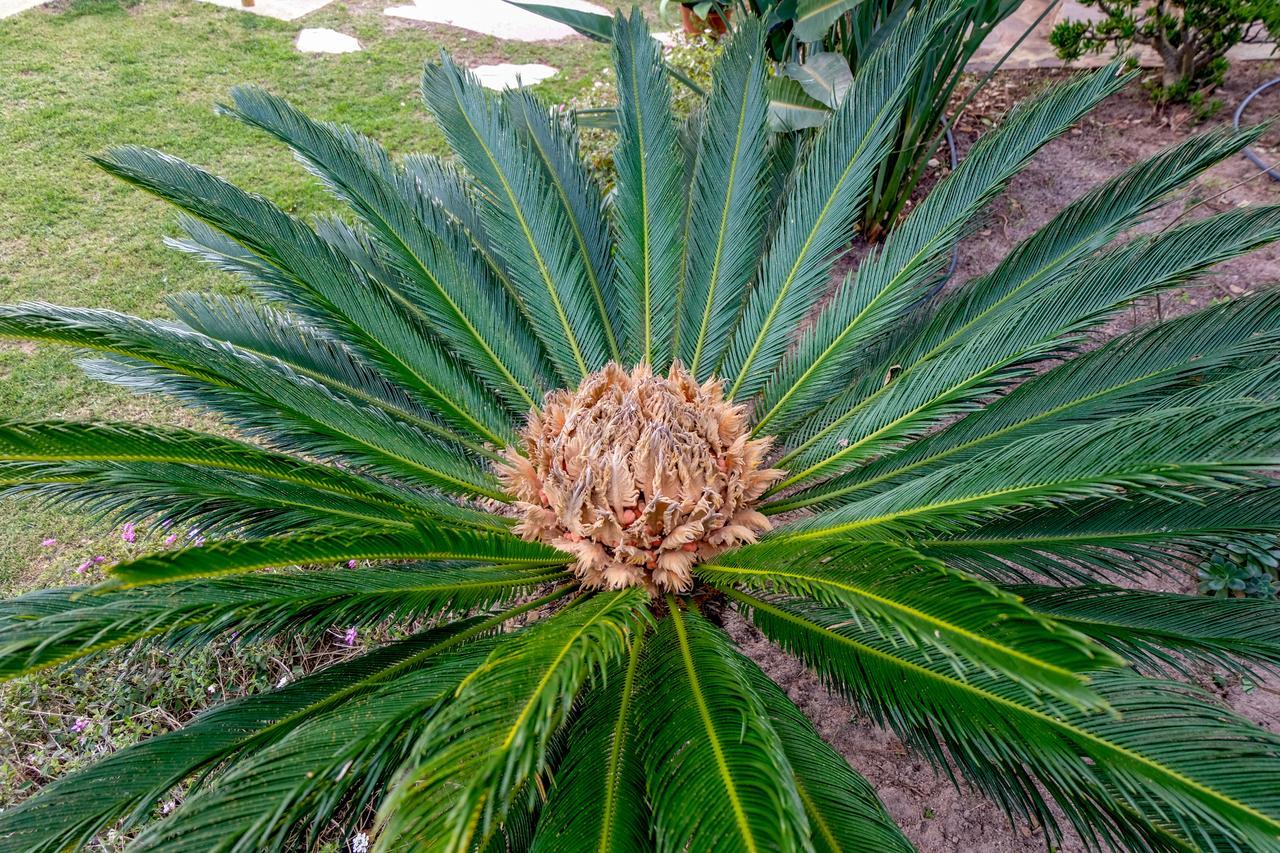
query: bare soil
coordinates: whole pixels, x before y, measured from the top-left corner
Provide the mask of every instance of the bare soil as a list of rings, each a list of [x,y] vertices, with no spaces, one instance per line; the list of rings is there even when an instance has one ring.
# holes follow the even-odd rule
[[[948,852],[1018,853],[1045,850],[1048,842],[1041,828],[1012,824],[993,804],[974,791],[953,786],[920,756],[909,752],[894,736],[859,717],[850,705],[828,691],[799,661],[778,651],[745,622],[731,618],[726,626],[746,651],[812,719],[822,736],[877,788],[888,810],[923,853]],[[1071,132],[1045,147],[988,212],[961,246],[959,266],[949,288],[990,270],[1016,243],[1050,220],[1066,204],[1129,166],[1204,128],[1230,122],[1236,104],[1258,85],[1280,74],[1277,63],[1259,62],[1234,66],[1227,85],[1218,95],[1225,105],[1211,120],[1196,124],[1185,111],[1156,112],[1136,86],[1110,99]],[[1273,246],[1220,266],[1199,284],[1143,303],[1097,330],[1097,341],[1200,308],[1216,299],[1230,298],[1280,284],[1280,247]],[[1269,179],[1241,156],[1215,166],[1178,198],[1154,213],[1140,230],[1160,230],[1181,216],[1186,220],[1248,205],[1280,203],[1280,184]],[[1017,102],[1068,71],[1016,71],[996,76],[956,126],[961,152]],[[1273,731],[1280,732],[1280,678],[1243,689],[1239,681],[1205,672],[1199,683],[1238,712]],[[1243,123],[1260,121],[1280,113],[1280,88],[1253,101]],[[1145,587],[1186,593],[1195,592],[1189,571],[1187,576],[1151,580]],[[1259,146],[1259,154],[1268,164],[1280,159],[1280,133],[1273,128]],[[1057,850],[1074,852],[1086,848],[1069,833]]]

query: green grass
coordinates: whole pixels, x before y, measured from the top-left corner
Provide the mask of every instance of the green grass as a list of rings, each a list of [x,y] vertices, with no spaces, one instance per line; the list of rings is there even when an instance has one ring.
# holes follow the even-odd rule
[[[395,24],[375,7],[359,12],[337,2],[298,21],[284,22],[186,0],[145,0],[128,8],[113,0],[74,0],[60,8],[42,7],[0,22],[0,150],[4,152],[0,194],[0,302],[36,299],[71,305],[105,307],[146,316],[163,316],[165,295],[179,291],[235,288],[235,281],[161,245],[162,237],[176,233],[174,211],[98,171],[86,157],[113,144],[145,144],[181,156],[268,197],[298,215],[327,209],[328,197],[282,147],[212,111],[234,85],[253,82],[285,96],[318,118],[348,123],[382,141],[392,152],[443,151],[442,138],[426,117],[416,93],[420,68],[444,47],[465,63],[546,61],[562,70],[535,90],[548,101],[563,102],[587,90],[607,64],[607,48],[580,39],[550,45],[507,42],[447,28],[422,29]],[[12,418],[140,419],[187,423],[191,417],[161,400],[137,398],[81,377],[68,350],[0,342],[0,409]],[[121,543],[86,519],[7,500],[0,504],[0,592],[70,581],[72,568],[91,553],[109,553]],[[297,33],[304,26],[328,26],[358,36],[365,50],[346,55],[303,55],[292,47]],[[57,537],[58,547],[41,548],[44,537]]]

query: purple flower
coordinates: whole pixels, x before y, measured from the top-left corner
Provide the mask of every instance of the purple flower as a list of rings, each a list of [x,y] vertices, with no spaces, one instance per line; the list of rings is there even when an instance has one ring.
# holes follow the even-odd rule
[[[123,527],[121,534],[121,537],[124,542],[131,544],[135,543],[137,538],[135,522],[127,522]]]
[[[79,733],[85,731],[90,724],[90,720],[79,716],[75,721],[71,728],[72,732]]]
[[[353,559],[348,561],[346,565],[348,569],[353,569],[357,567],[357,561]]]
[[[189,539],[197,537],[201,528],[196,527],[189,530],[186,535]]]
[[[354,627],[349,627],[344,634],[344,643],[348,646],[354,646],[357,640],[357,629]]]
[[[51,547],[56,545],[58,540],[52,537],[43,539],[41,543],[42,547]]]
[[[94,565],[94,561],[91,559],[87,559],[79,565],[75,570],[77,574],[83,574]]]
[[[171,518],[167,518],[162,521],[160,525],[162,529],[167,530],[174,524]]]
[[[171,546],[175,544],[178,538],[178,534],[174,533],[167,536],[163,541],[165,546]]]
[[[96,565],[106,562],[107,557],[102,555],[98,555],[93,558],[93,563]]]

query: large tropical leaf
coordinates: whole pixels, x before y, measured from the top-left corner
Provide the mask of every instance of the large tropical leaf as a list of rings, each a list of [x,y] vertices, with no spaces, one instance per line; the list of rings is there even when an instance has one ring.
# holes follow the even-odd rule
[[[1270,783],[1269,770],[1280,757],[1280,738],[1215,705],[1191,686],[1115,673],[1098,673],[1093,683],[1113,712],[1091,712],[1064,706],[1050,711],[1017,697],[1015,684],[996,675],[966,683],[949,672],[945,661],[931,660],[918,649],[890,642],[848,620],[846,613],[797,602],[772,602],[735,592],[730,595],[748,609],[755,624],[776,642],[801,657],[867,713],[931,756],[936,763],[950,762],[1009,811],[1034,817],[1056,834],[1058,819],[1045,803],[1042,788],[1086,841],[1137,850],[1169,850],[1201,845],[1209,849],[1271,849],[1280,830],[1280,790]]]
[[[504,642],[459,685],[456,695],[423,730],[414,749],[419,762],[397,779],[380,815],[384,828],[379,845],[390,850],[404,844],[426,850],[466,851],[503,820],[522,783],[544,768],[548,741],[565,719],[581,687],[621,657],[646,622],[641,610],[645,593],[633,587],[622,592],[602,593],[581,601]]]
[[[1029,695],[1047,694],[1061,700],[1095,708],[1100,702],[1088,685],[1086,672],[1120,664],[1120,660],[1074,631],[1038,615],[1011,596],[904,547],[874,543],[849,542],[832,539],[803,546],[771,541],[746,547],[696,567],[697,574],[715,585],[740,585],[750,589],[804,596],[848,611],[853,620],[905,644],[925,648],[950,661],[959,677],[972,673],[996,672],[1026,687]]]
[[[733,650],[727,637],[699,615],[681,610],[674,598],[668,598],[669,612],[645,651],[641,747],[653,811],[653,827],[658,851],[700,850],[749,851],[801,849],[809,843],[809,826],[781,740],[771,724],[765,706],[752,687],[750,665]]]

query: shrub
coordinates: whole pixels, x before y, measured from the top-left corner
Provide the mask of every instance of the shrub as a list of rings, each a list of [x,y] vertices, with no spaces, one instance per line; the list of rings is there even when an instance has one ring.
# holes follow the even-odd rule
[[[1129,305],[1280,237],[1280,207],[1246,207],[1110,245],[1175,189],[1258,136],[1224,129],[1188,139],[1078,198],[986,275],[945,296],[920,301],[963,229],[1039,149],[1128,81],[1114,65],[1063,84],[1012,111],[851,276],[830,282],[836,252],[850,237],[902,108],[901,91],[945,6],[928,4],[894,28],[795,162],[768,142],[763,29],[748,21],[716,62],[712,96],[684,157],[662,60],[638,13],[613,25],[621,123],[616,188],[608,205],[577,156],[573,127],[520,91],[491,96],[448,58],[425,69],[423,95],[458,160],[396,159],[350,128],[315,122],[264,91],[239,89],[225,112],[287,143],[354,216],[304,222],[190,164],[147,148],[119,148],[99,159],[106,170],[182,209],[187,237],[175,245],[244,277],[253,296],[175,296],[176,323],[31,302],[0,310],[0,333],[94,350],[92,375],[220,413],[242,439],[137,424],[42,422],[0,426],[0,473],[13,490],[146,523],[165,517],[211,534],[205,545],[145,555],[111,566],[105,584],[32,593],[0,604],[0,676],[11,677],[140,644],[188,650],[235,632],[244,641],[423,620],[405,636],[261,694],[215,707],[184,728],[120,750],[0,815],[0,850],[31,851],[82,845],[118,820],[136,834],[136,849],[303,849],[334,824],[371,833],[380,849],[910,850],[872,790],[722,629],[727,619],[744,619],[946,772],[964,776],[1016,818],[1039,821],[1055,841],[1065,820],[1089,844],[1127,849],[1271,849],[1280,830],[1280,740],[1171,678],[1204,661],[1241,668],[1280,665],[1276,603],[1147,593],[1105,585],[1116,574],[1179,571],[1195,550],[1280,530],[1276,365],[1280,295],[1271,292],[1215,306],[1079,354],[1079,337]],[[152,812],[178,788],[184,801],[164,817]]]
[[[1068,21],[1056,25],[1049,38],[1061,59],[1073,61],[1090,52],[1100,52],[1110,44],[1120,51],[1136,44],[1153,48],[1163,64],[1159,82],[1150,86],[1156,102],[1188,102],[1204,115],[1218,106],[1204,99],[1222,82],[1229,65],[1225,54],[1238,43],[1255,41],[1264,36],[1267,29],[1280,32],[1280,4],[1272,0],[1162,0],[1152,3],[1141,0],[1081,0],[1085,6],[1098,8],[1106,16],[1098,22]]]

